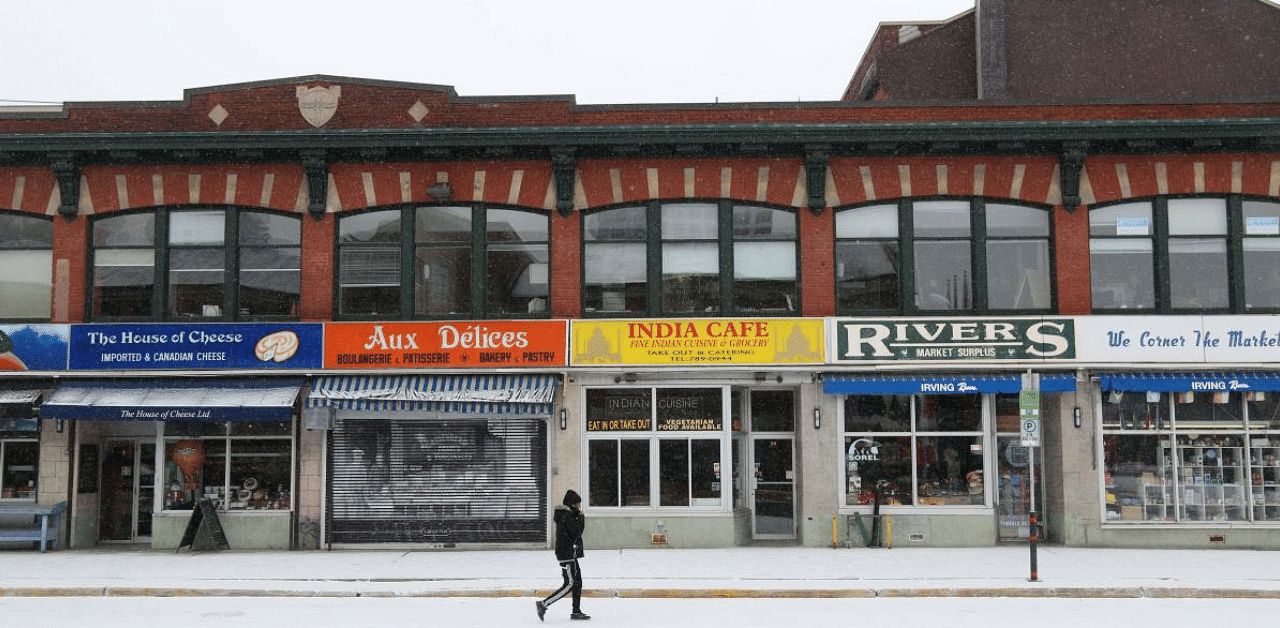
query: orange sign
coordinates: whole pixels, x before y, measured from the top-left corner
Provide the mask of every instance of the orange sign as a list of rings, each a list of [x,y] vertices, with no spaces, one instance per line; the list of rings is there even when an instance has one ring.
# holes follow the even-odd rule
[[[332,323],[325,325],[324,366],[333,369],[406,369],[544,367],[566,366],[567,326],[566,321],[482,321],[484,322]]]

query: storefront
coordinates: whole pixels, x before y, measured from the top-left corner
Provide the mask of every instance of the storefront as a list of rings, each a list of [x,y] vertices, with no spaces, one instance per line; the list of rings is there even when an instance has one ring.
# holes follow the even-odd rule
[[[221,523],[232,546],[238,549],[289,549],[292,542],[297,449],[296,434],[298,398],[304,380],[291,377],[261,377],[253,378],[205,378],[87,379],[62,382],[40,408],[41,417],[57,422],[75,422],[77,507],[73,515],[76,536],[96,532],[92,538],[77,538],[81,545],[96,542],[149,542],[155,548],[178,548],[195,503],[207,498],[222,512]]]
[[[52,383],[33,380],[0,380],[0,502],[11,500],[35,501],[39,488],[38,466],[40,445],[39,441],[40,433],[36,410],[41,399]]]
[[[327,470],[328,501],[326,538],[329,544],[386,543],[449,545],[460,543],[542,543],[547,537],[547,431],[559,385],[559,376],[546,374],[488,375],[323,376],[315,382],[306,401],[309,427],[323,427],[331,420]]]
[[[582,488],[593,517],[589,542],[624,547],[707,547],[745,545],[757,540],[798,540],[806,535],[804,465],[822,466],[808,456],[816,447],[817,431],[801,429],[817,404],[812,370],[823,361],[823,330],[821,319],[717,319],[573,321],[572,375],[565,394],[569,418],[563,423],[556,463],[572,471],[562,481],[564,488]]]
[[[55,504],[66,500],[67,486],[56,481],[66,476],[55,469],[62,461],[56,457],[41,456],[46,446],[55,452],[58,443],[65,439],[65,424],[51,423],[42,427],[38,413],[40,405],[56,385],[54,379],[45,374],[50,371],[62,371],[66,366],[68,325],[0,325],[0,389],[0,527],[29,525],[30,515],[7,515],[2,511],[7,504],[22,508],[36,504]]]
[[[62,372],[57,385],[39,407],[39,416],[66,441],[65,471],[43,465],[44,471],[68,480],[59,501],[69,501],[70,548],[106,543],[146,543],[156,548],[178,548],[196,502],[208,498],[221,514],[221,522],[231,546],[237,549],[287,549],[296,546],[300,452],[298,420],[304,378],[291,371],[320,368],[321,325],[297,323],[204,324],[74,324],[63,329],[62,364],[48,368]]]
[[[305,401],[305,427],[326,435],[322,445],[323,517],[319,534],[322,545],[395,544],[446,546],[463,543],[545,544],[549,519],[548,428],[559,399],[561,374],[546,370],[565,364],[566,322],[534,320],[473,323],[333,323],[325,325],[325,368],[350,372],[317,377]]]
[[[877,511],[893,517],[895,543],[925,545],[982,545],[1028,538],[1032,499],[1043,514],[1045,502],[1044,447],[1025,447],[1019,422],[1019,393],[1024,390],[1040,391],[1039,423],[1054,426],[1061,421],[1064,394],[1076,391],[1076,375],[1056,372],[1075,359],[1074,321],[1068,318],[974,317],[919,319],[830,319],[831,362],[843,368],[823,376],[823,393],[838,395],[841,424],[838,509],[844,516],[865,517]],[[1032,464],[1041,469],[1032,496]]]
[[[929,538],[929,531],[945,527],[934,517],[951,517],[949,527],[985,544],[995,540],[1016,540],[1028,537],[1032,455],[1043,470],[1039,448],[1023,446],[1019,426],[1019,392],[1027,388],[1050,394],[1075,391],[1074,375],[1042,374],[1029,382],[1020,374],[996,373],[953,375],[916,374],[887,376],[829,373],[823,378],[824,393],[839,395],[842,420],[841,512],[866,516],[875,512],[894,515],[902,538],[923,544],[939,542]],[[1043,471],[1036,484],[1037,503],[1044,504]],[[964,537],[950,537],[942,542],[953,543]]]
[[[1098,377],[1102,396],[1103,447],[1105,456],[1105,518],[1109,523],[1212,524],[1227,525],[1280,522],[1280,372],[1131,372],[1102,374]]]

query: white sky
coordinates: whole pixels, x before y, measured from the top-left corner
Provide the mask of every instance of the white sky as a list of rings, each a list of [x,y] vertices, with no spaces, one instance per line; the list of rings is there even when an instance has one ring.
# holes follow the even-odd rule
[[[453,86],[462,96],[572,94],[583,104],[837,100],[841,95],[879,22],[942,21],[972,8],[975,0],[763,0],[423,0],[1,0],[0,11],[0,106],[37,102],[181,100],[185,89],[317,74]]]

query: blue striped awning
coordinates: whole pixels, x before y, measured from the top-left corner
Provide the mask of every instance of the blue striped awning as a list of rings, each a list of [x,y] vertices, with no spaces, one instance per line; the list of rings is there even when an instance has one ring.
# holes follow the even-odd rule
[[[823,378],[823,392],[829,394],[951,394],[974,393],[1018,393],[1022,388],[1021,374],[981,374],[938,376],[910,375],[857,375],[828,373]],[[1075,377],[1070,374],[1040,374],[1040,391],[1045,392],[1070,392],[1075,390]]]
[[[1280,373],[1276,372],[1131,372],[1127,373],[1110,373],[1099,375],[1101,389],[1130,392],[1150,391],[1171,392],[1203,391],[1208,392],[1253,391],[1280,391]]]
[[[328,406],[347,410],[424,411],[463,413],[529,414],[551,415],[559,383],[558,376],[543,374],[488,374],[480,375],[326,376],[317,378],[303,404],[308,408]]]

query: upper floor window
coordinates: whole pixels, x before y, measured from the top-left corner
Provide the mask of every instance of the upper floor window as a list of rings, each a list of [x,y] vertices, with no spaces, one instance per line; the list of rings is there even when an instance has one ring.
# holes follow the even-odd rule
[[[1267,310],[1280,310],[1280,203],[1244,200],[1242,204],[1242,245],[1243,281],[1239,287],[1243,292],[1244,311]]]
[[[374,211],[342,217],[339,221],[338,264],[338,316],[346,318],[503,318],[548,315],[550,226],[548,213],[480,206],[423,206]]]
[[[1052,304],[1049,212],[1043,209],[990,202],[982,200],[905,200],[901,202],[843,209],[836,214],[836,272],[837,310],[842,314],[978,311],[1048,311]]]
[[[0,213],[0,234],[5,234],[0,240],[0,319],[38,319],[47,320],[51,317],[53,221],[48,217],[9,213]]]
[[[300,294],[301,222],[299,217],[230,208],[165,209],[108,216],[94,220],[92,228],[93,266],[91,308],[92,318],[142,318],[176,320],[194,317],[216,320],[248,320],[297,317]]]
[[[583,306],[588,315],[670,315],[709,316],[749,313],[797,314],[799,310],[796,217],[793,211],[720,202],[652,204],[594,211],[583,217]]]
[[[1274,265],[1280,260],[1280,204],[1229,198],[1158,198],[1151,201],[1131,202],[1097,208],[1090,212],[1090,252],[1092,301],[1094,310],[1152,312],[1252,311],[1280,308],[1280,273]]]

